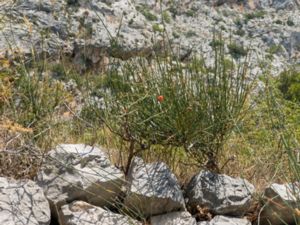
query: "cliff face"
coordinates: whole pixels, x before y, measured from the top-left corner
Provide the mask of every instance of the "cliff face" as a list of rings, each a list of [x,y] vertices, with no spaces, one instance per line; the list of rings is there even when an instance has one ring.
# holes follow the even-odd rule
[[[125,59],[136,56],[150,56],[153,48],[159,50],[162,46],[162,41],[165,34],[180,57],[184,60],[193,52],[200,52],[208,59],[210,58],[211,44],[215,30],[222,31],[224,39],[230,39],[239,46],[250,47],[256,52],[260,59],[265,59],[271,62],[274,68],[278,70],[291,63],[299,63],[300,41],[300,7],[299,0],[250,0],[246,1],[234,0],[199,1],[193,0],[175,1],[165,1],[161,4],[155,0],[108,0],[104,1],[96,0],[85,1],[81,0],[50,0],[46,1],[32,0],[18,0],[12,1],[0,0],[0,57],[11,57],[17,54],[31,55],[34,49],[35,54],[44,53],[49,57],[65,56],[69,57],[78,65],[84,69],[90,66],[98,67],[104,64],[107,56]]]
[[[215,2],[215,5],[221,5],[227,3],[232,5],[236,4],[241,5],[241,4],[250,9],[265,9],[274,8],[278,10],[283,9],[294,10],[292,9],[299,8],[300,4],[299,0],[254,0],[232,0],[228,1],[224,0],[219,0]]]

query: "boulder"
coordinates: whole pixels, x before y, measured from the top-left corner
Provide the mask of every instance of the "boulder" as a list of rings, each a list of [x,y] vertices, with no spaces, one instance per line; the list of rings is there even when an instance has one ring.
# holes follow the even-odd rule
[[[211,211],[214,214],[221,215],[225,215],[240,216],[244,214],[249,207],[251,202],[252,196],[255,190],[254,186],[244,179],[238,178],[233,178],[229,176],[220,174],[216,174],[209,171],[203,171],[193,177],[188,185],[186,189],[187,204],[193,212],[199,207],[204,207]]]
[[[141,223],[129,217],[111,212],[103,209],[99,207],[94,206],[82,201],[76,201],[70,204],[62,206],[62,212],[61,225],[141,225]]]
[[[44,165],[37,175],[37,182],[44,190],[46,196],[49,201],[54,217],[58,217],[60,211],[60,207],[75,200],[84,200],[97,206],[111,206],[116,198],[119,194],[124,181],[124,175],[120,170],[111,165],[107,157],[100,148],[79,144],[65,144],[61,145],[58,145],[55,149],[50,151],[46,157]]]
[[[224,216],[217,216],[212,219],[212,220],[208,222],[206,221],[202,222],[198,222],[198,224],[196,225],[251,225],[251,222],[249,220],[241,218],[237,218]]]
[[[28,180],[23,180],[15,181],[17,180],[1,177],[0,178],[0,225],[49,225],[51,217],[49,204],[44,194],[42,189],[32,181]]]
[[[197,225],[195,218],[193,218],[189,212],[183,211],[185,212],[174,212],[162,215],[151,217],[151,225]]]
[[[262,223],[266,224],[279,225],[283,224],[283,220],[287,224],[297,224],[300,220],[299,202],[300,196],[300,191],[298,183],[290,184],[280,184],[274,183],[265,189],[264,194],[265,204],[260,215],[259,219]]]
[[[142,159],[135,157],[128,174],[128,193],[124,200],[124,207],[136,216],[140,216],[147,217],[156,215],[185,209],[184,198],[182,192],[175,176],[165,164],[161,162],[157,162],[148,164],[145,164]]]

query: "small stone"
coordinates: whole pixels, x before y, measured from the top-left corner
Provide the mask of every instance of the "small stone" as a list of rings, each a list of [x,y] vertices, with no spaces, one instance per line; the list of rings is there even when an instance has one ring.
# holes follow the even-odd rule
[[[195,218],[193,218],[189,212],[184,211],[182,212],[174,212],[162,215],[151,217],[151,225],[197,225],[196,222]]]
[[[213,218],[207,225],[251,225],[251,222],[246,219],[241,218],[237,218],[224,216],[217,216]],[[203,225],[205,225],[204,223]]]

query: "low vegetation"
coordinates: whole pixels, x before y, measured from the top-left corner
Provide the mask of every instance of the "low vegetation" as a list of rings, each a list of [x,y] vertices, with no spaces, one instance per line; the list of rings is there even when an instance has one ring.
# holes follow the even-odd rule
[[[251,20],[253,19],[257,19],[262,18],[266,15],[266,12],[261,10],[259,11],[260,10],[252,12],[251,13],[247,13],[244,15],[244,19],[245,23],[246,23]]]
[[[108,79],[112,78],[111,83],[119,85],[118,89],[110,89],[109,95],[105,99],[104,121],[111,131],[120,136],[122,140],[129,142],[129,159],[126,166],[128,168],[132,157],[138,153],[147,149],[151,149],[151,145],[158,145],[166,149],[181,148],[201,166],[206,162],[206,167],[219,171],[218,158],[224,144],[234,127],[240,120],[246,111],[246,101],[253,85],[248,79],[247,64],[241,65],[237,71],[229,64],[224,52],[224,44],[215,48],[215,64],[211,67],[206,66],[204,61],[195,57],[190,63],[183,65],[166,57],[158,57],[150,65],[143,59],[129,61],[120,69],[108,73]]]
[[[291,102],[300,103],[300,72],[294,69],[290,69],[292,70],[287,70],[281,73],[278,78],[277,84],[278,88],[282,94],[285,99],[291,101]]]
[[[144,15],[147,20],[152,21],[157,21],[158,19],[158,18],[155,14],[151,13],[151,11],[147,5],[145,4],[143,4],[139,6],[138,5],[137,10],[140,12]]]
[[[59,143],[80,143],[103,145],[111,149],[110,156],[115,164],[127,171],[133,156],[137,155],[143,157],[146,161],[161,160],[165,161],[184,183],[188,178],[186,170],[192,174],[200,168],[204,168],[233,175],[243,176],[259,187],[275,181],[281,181],[294,177],[294,173],[288,173],[282,168],[288,168],[290,160],[297,160],[297,141],[300,135],[299,124],[299,72],[295,69],[287,70],[275,78],[269,77],[267,71],[258,78],[249,77],[248,63],[249,51],[238,45],[221,39],[214,39],[210,45],[214,52],[215,61],[213,65],[206,65],[205,60],[198,55],[193,56],[189,62],[184,63],[177,61],[173,54],[166,49],[163,54],[154,55],[152,59],[135,58],[121,63],[112,59],[110,69],[99,75],[92,72],[79,73],[67,59],[52,63],[45,60],[39,60],[29,65],[21,59],[13,61],[2,60],[0,76],[0,149],[1,174],[16,177],[33,177],[41,164],[45,153]],[[255,83],[263,84],[258,91]]]

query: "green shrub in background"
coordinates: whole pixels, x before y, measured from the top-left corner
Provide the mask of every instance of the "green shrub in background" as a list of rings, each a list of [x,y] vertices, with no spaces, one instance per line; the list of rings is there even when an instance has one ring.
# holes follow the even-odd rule
[[[236,43],[230,43],[228,46],[229,52],[232,56],[233,58],[238,59],[242,57],[243,57],[247,56],[248,52],[248,50],[243,47],[243,46]]]
[[[287,70],[281,73],[278,78],[278,87],[282,94],[285,99],[298,103],[300,103],[300,72],[294,69],[289,69],[291,70]]]
[[[160,24],[153,24],[152,27],[153,31],[156,32],[160,33],[164,32],[164,26]]]
[[[167,147],[182,148],[201,166],[205,165],[209,169],[218,171],[218,157],[224,143],[238,121],[242,119],[244,113],[246,101],[252,85],[248,78],[247,62],[234,67],[232,60],[228,60],[224,50],[224,45],[220,44],[214,48],[215,58],[214,65],[209,67],[205,65],[204,61],[195,57],[190,63],[184,65],[172,59],[168,54],[164,57],[158,57],[150,64],[146,59],[135,59],[125,62],[123,66],[113,69],[107,76],[114,88],[106,90],[110,93],[105,96],[105,108],[103,116],[103,120],[109,129],[123,140],[129,143],[129,152],[126,171],[128,171],[132,157],[147,149],[152,145],[158,145]],[[223,43],[222,39],[219,43]]]
[[[266,14],[266,12],[261,10],[257,11],[255,11],[250,13],[246,13],[244,16],[244,20],[246,24],[248,21],[253,19],[264,18],[264,17]]]
[[[273,55],[274,54],[278,54],[282,52],[283,52],[283,48],[282,45],[278,45],[275,44],[271,45],[267,51],[268,53]]]
[[[171,16],[167,10],[166,10],[162,12],[162,17],[164,22],[169,23],[167,24],[171,23],[172,18],[171,17]]]
[[[269,116],[268,121],[270,121],[275,129],[273,129],[276,133],[279,139],[278,146],[280,146],[283,156],[286,156],[289,167],[283,168],[286,170],[289,169],[288,173],[285,171],[285,176],[286,182],[292,182],[299,181],[300,177],[299,156],[300,156],[299,149],[299,139],[300,135],[299,126],[299,117],[300,107],[299,103],[295,103],[296,98],[291,97],[294,95],[289,95],[289,90],[294,90],[289,88],[294,84],[299,83],[299,73],[295,69],[291,69],[283,72],[276,80],[272,82],[273,79],[266,76],[265,89],[265,94],[268,100],[268,108]]]
[[[147,5],[146,4],[142,4],[136,7],[136,9],[144,15],[147,20],[152,21],[157,21],[158,19],[158,18],[155,14],[151,13],[151,11]]]
[[[295,24],[292,19],[289,18],[287,21],[287,25],[290,26],[294,26]]]

